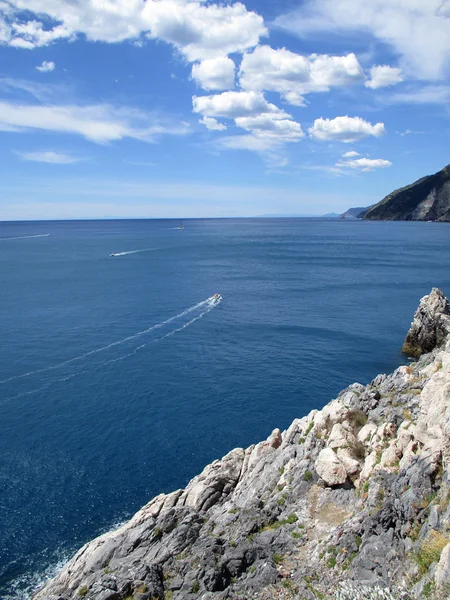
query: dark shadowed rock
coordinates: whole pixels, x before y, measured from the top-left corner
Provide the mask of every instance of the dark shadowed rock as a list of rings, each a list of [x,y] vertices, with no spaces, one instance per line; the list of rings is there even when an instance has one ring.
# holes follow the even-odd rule
[[[450,221],[450,164],[438,172],[422,178],[413,183],[391,193],[377,204],[369,208],[364,215],[364,219],[379,220]]]

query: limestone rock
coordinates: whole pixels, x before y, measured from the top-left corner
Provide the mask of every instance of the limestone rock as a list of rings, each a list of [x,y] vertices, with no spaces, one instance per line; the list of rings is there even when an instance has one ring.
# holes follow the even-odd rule
[[[438,288],[433,288],[431,294],[421,299],[419,307],[416,312],[410,329],[405,339],[402,350],[406,354],[417,357],[425,353],[430,352],[437,346],[443,343],[450,331],[450,306],[448,301],[443,294]]]
[[[332,486],[344,484],[347,478],[347,473],[343,464],[334,451],[330,448],[325,448],[320,453],[315,463],[315,468],[319,476],[324,480],[326,484]]]

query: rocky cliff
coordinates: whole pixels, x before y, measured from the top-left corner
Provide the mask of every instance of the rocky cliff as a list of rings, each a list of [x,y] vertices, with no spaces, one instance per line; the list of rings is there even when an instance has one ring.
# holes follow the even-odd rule
[[[345,212],[340,215],[340,218],[345,219],[354,219],[358,218],[369,210],[370,207],[353,207],[355,208],[350,208]]]
[[[420,179],[414,183],[393,192],[371,208],[365,213],[364,218],[374,220],[385,220],[450,221],[450,164],[435,174]]]
[[[125,525],[90,542],[35,596],[35,600],[171,600],[273,599],[330,600],[450,598],[450,334],[447,299],[436,288],[420,302],[405,348],[427,353],[389,375],[378,375],[369,385],[352,384],[326,406],[296,420],[282,433],[276,428],[267,440],[245,449],[236,449],[209,465],[182,490],[154,498]]]

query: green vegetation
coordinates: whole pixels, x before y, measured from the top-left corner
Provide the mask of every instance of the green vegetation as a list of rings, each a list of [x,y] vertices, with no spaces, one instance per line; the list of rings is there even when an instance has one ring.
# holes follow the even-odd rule
[[[311,591],[318,600],[325,600],[325,595],[315,588],[312,583],[313,578],[306,575],[303,579],[308,590]]]
[[[423,542],[419,550],[414,557],[419,569],[419,574],[423,577],[433,563],[439,561],[443,548],[448,544],[449,540],[439,532],[433,530]]]
[[[300,437],[298,441],[298,444],[303,444],[305,441],[305,437]]]
[[[228,513],[232,514],[236,514],[238,511],[238,509],[237,508],[233,508],[229,510]]]
[[[82,585],[78,590],[77,594],[82,597],[86,596],[88,592],[88,588],[86,585]]]
[[[334,568],[336,565],[336,560],[335,556],[330,556],[327,562],[327,564],[330,568]]]
[[[299,539],[303,537],[301,533],[294,531],[292,533],[291,531],[291,536],[295,539]]]
[[[303,476],[303,480],[306,481],[311,481],[313,478],[313,476],[311,472],[312,471],[306,470]]]
[[[274,553],[272,557],[273,562],[277,565],[281,564],[284,558],[284,555],[276,553]]]
[[[165,600],[171,600],[173,595],[173,591],[172,590],[168,590],[165,592],[164,599]]]
[[[314,426],[314,421],[311,421],[307,428],[305,432],[305,436],[307,436],[310,432]]]
[[[234,548],[237,547],[237,543],[233,540],[231,541],[230,542],[230,546]]]
[[[193,583],[191,590],[191,593],[198,593],[200,588],[200,586],[198,580],[195,580]]]
[[[248,569],[248,571],[251,575],[252,574],[256,571],[256,567],[255,565],[251,565]]]
[[[283,465],[282,467],[280,467],[279,471],[281,476],[282,475],[283,475],[285,471],[285,469]]]

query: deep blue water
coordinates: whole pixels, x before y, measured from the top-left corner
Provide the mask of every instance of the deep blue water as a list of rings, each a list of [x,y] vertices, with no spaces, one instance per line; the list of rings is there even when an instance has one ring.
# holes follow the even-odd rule
[[[98,221],[0,224],[0,598],[28,597],[26,592],[45,571],[86,541],[131,515],[154,495],[184,486],[204,465],[237,446],[246,446],[264,438],[277,426],[284,429],[294,418],[321,407],[352,381],[369,382],[377,373],[391,371],[404,361],[399,350],[419,299],[435,285],[450,293],[450,225],[430,223],[383,223],[295,219],[187,220],[179,231],[175,221]],[[224,300],[216,305],[206,300],[218,291]],[[108,255],[133,250],[146,251],[114,257]]]

